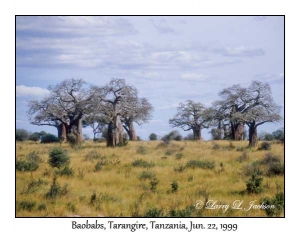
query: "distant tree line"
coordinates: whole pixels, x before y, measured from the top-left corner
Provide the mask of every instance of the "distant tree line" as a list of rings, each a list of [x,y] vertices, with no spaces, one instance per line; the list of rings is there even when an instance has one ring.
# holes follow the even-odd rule
[[[148,122],[153,111],[153,107],[146,98],[138,97],[138,90],[134,87],[127,84],[124,79],[113,79],[107,84],[103,86],[89,86],[81,79],[67,79],[56,85],[47,87],[50,94],[41,100],[28,102],[28,118],[32,124],[52,126],[57,129],[57,136],[60,141],[72,141],[79,144],[83,139],[82,127],[92,127],[94,141],[101,136],[106,140],[108,146],[124,145],[126,138],[125,130],[130,140],[138,140],[134,127],[134,123],[140,125]],[[258,138],[257,128],[261,125],[270,122],[279,122],[283,119],[280,114],[281,107],[274,102],[269,84],[258,81],[253,81],[249,87],[243,87],[237,83],[219,92],[220,99],[213,102],[211,107],[205,107],[202,103],[190,100],[180,103],[173,118],[169,119],[169,124],[173,127],[178,127],[186,131],[193,131],[187,136],[195,140],[202,140],[201,130],[210,128],[213,140],[229,139],[234,140],[244,140],[248,133],[249,146],[257,146]],[[165,140],[181,140],[182,136],[177,131],[173,131],[161,138]],[[153,133],[149,136],[149,140],[157,140],[157,135]],[[33,139],[41,136],[36,135],[30,135]],[[247,133],[246,126],[249,128]]]
[[[94,139],[101,133],[106,136],[107,146],[112,146],[123,145],[125,142],[125,129],[129,136],[129,140],[138,140],[134,128],[134,122],[140,125],[148,121],[151,117],[153,108],[146,98],[142,98],[138,97],[138,92],[136,88],[126,84],[125,79],[113,79],[107,84],[103,86],[89,86],[81,79],[68,79],[56,85],[48,87],[50,94],[40,101],[29,101],[27,114],[31,123],[40,126],[45,125],[57,128],[59,141],[71,141],[79,144],[83,139],[82,128],[89,126],[93,128]]]
[[[249,131],[248,135],[249,141],[249,146],[257,146],[258,140],[257,127],[268,122],[279,122],[283,119],[280,114],[281,107],[275,103],[272,97],[271,89],[269,84],[258,81],[252,81],[251,85],[247,88],[237,84],[222,90],[219,94],[220,99],[212,103],[212,107],[206,107],[201,103],[190,100],[180,103],[177,109],[177,112],[173,118],[169,119],[169,124],[173,127],[179,127],[185,131],[189,131],[192,130],[194,140],[201,140],[201,129],[208,128],[214,127],[211,131],[214,140],[222,139],[243,140],[246,134],[245,130],[245,126],[248,126]]]

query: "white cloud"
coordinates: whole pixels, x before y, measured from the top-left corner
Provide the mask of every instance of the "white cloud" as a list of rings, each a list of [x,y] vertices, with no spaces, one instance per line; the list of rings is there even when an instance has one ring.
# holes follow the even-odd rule
[[[240,46],[238,47],[233,47],[219,48],[212,50],[216,53],[219,53],[224,56],[241,57],[248,57],[261,56],[265,54],[264,50],[263,49],[251,46],[250,47]]]
[[[189,81],[206,81],[208,80],[208,76],[202,74],[192,73],[185,73],[187,74],[182,74],[180,79],[182,80]]]
[[[263,74],[259,74],[255,75],[255,78],[261,81],[263,81],[273,83],[279,83],[283,82],[284,78],[284,74],[282,73],[278,74],[266,73],[261,73]]]
[[[16,86],[16,92],[17,96],[44,96],[50,93],[49,92],[47,89],[45,89],[38,87],[32,86],[34,87],[29,87],[22,85],[18,86]]]

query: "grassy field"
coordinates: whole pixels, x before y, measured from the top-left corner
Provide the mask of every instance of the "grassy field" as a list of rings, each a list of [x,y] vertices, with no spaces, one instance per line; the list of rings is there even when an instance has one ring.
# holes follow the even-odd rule
[[[129,217],[175,216],[180,217],[204,217],[208,216],[217,217],[252,217],[267,216],[266,211],[258,208],[246,211],[251,201],[256,201],[255,204],[260,204],[261,199],[265,197],[273,198],[276,194],[284,192],[284,175],[278,172],[279,168],[270,169],[270,163],[274,160],[280,160],[280,167],[284,162],[284,145],[279,143],[272,143],[270,151],[247,148],[247,141],[236,142],[222,141],[204,141],[200,142],[186,141],[172,142],[166,145],[159,141],[151,141],[129,142],[126,147],[106,148],[105,143],[95,143],[91,141],[85,141],[80,148],[71,148],[69,144],[43,144],[32,142],[16,142],[16,161],[26,161],[28,154],[33,153],[40,158],[38,170],[32,171],[16,171],[16,217],[23,217],[66,217],[78,215],[85,217],[116,217],[120,216]],[[60,170],[49,165],[49,151],[54,147],[61,147],[67,151],[70,158],[70,169],[63,175]],[[215,202],[214,207],[230,205],[237,200],[243,201],[243,209],[210,209],[202,208],[196,209],[195,205],[198,200]],[[264,179],[254,192],[247,191],[246,183],[254,172]],[[277,216],[283,216],[282,210]]]

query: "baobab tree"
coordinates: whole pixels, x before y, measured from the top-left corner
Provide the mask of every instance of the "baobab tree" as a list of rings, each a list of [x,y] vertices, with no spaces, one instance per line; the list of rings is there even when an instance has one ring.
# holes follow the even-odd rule
[[[115,146],[124,144],[124,131],[121,119],[123,115],[127,112],[133,111],[132,103],[137,99],[137,89],[129,85],[127,85],[124,79],[112,79],[109,83],[103,87],[96,87],[98,95],[98,102],[102,104],[100,104],[95,111],[99,118],[108,124],[107,141],[107,147]]]
[[[218,120],[222,120],[225,124],[223,125],[227,125],[225,122],[227,121],[230,126],[232,138],[234,140],[243,140],[244,128],[244,122],[240,121],[238,118],[234,118],[233,116],[238,113],[243,113],[243,110],[244,112],[246,106],[244,100],[246,98],[247,94],[247,88],[244,88],[239,85],[233,85],[232,87],[226,88],[219,93],[221,100],[215,101],[213,104],[214,108],[216,111]]]
[[[41,125],[48,125],[58,127],[58,134],[61,139],[67,138],[69,135],[73,134],[77,143],[82,142],[82,118],[86,115],[91,113],[98,103],[95,99],[96,93],[96,89],[85,88],[86,83],[81,79],[68,79],[54,86],[48,87],[50,94],[41,101],[32,101],[28,102],[29,111],[27,112],[32,124]]]
[[[210,120],[211,120],[207,111],[203,104],[190,100],[188,100],[183,103],[180,103],[175,116],[169,120],[169,124],[173,127],[179,127],[186,131],[192,130],[193,132],[194,140],[201,140],[201,130],[204,128],[208,128]]]
[[[253,81],[250,86],[247,90],[246,94],[243,99],[244,107],[243,111],[233,114],[233,119],[236,119],[237,121],[244,122],[249,128],[249,146],[257,146],[258,140],[257,127],[261,125],[269,122],[270,123],[280,122],[282,118],[280,114],[281,107],[274,102],[272,95],[271,89],[269,84],[258,81]]]
[[[129,136],[129,139],[134,141],[138,140],[134,129],[134,122],[139,125],[140,125],[147,122],[152,118],[151,114],[153,111],[153,107],[146,98],[136,98],[138,99],[134,99],[129,103],[131,107],[126,109],[126,111],[122,114],[121,121],[123,122],[123,126]]]

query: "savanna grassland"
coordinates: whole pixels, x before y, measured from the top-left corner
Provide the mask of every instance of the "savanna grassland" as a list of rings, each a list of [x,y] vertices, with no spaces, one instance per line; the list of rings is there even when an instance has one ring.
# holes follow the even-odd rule
[[[196,201],[216,201],[217,205],[230,205],[237,200],[243,201],[244,208],[249,207],[249,202],[254,201],[259,204],[264,200],[271,200],[284,192],[284,145],[276,142],[270,144],[269,150],[263,150],[247,148],[248,141],[231,142],[227,141],[171,141],[168,145],[158,141],[144,141],[130,142],[125,147],[107,148],[105,143],[84,142],[81,147],[73,148],[67,143],[42,144],[28,141],[16,143],[16,162],[26,161],[33,158],[39,165],[30,171],[16,170],[16,217],[67,217],[71,216],[96,217],[102,216],[109,217],[155,217],[159,216],[194,217],[205,217],[209,216],[218,217],[252,217],[267,216],[266,211],[261,209],[239,210],[207,209],[203,208],[195,209]],[[62,148],[67,151],[70,161],[68,168],[55,168],[49,165],[49,152],[54,147]],[[284,216],[282,207],[276,213],[269,216]]]

